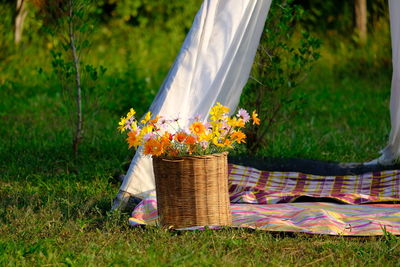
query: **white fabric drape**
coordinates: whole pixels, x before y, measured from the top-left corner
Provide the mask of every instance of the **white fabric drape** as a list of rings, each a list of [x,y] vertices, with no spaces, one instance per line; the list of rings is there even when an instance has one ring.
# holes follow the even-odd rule
[[[191,29],[185,40],[178,56],[153,103],[150,108],[151,113],[174,117],[178,116],[184,120],[197,115],[206,117],[211,107],[217,102],[229,107],[233,110],[237,107],[242,90],[247,81],[269,9],[272,0],[205,0],[196,16]],[[148,191],[154,189],[154,179],[151,159],[142,156],[136,152],[120,190],[141,197]]]
[[[391,128],[388,144],[381,152],[382,153],[381,157],[366,164],[368,165],[375,164],[390,165],[396,162],[396,161],[400,156],[400,0],[389,0],[390,21],[392,48],[392,56],[393,70],[391,90],[390,106]]]

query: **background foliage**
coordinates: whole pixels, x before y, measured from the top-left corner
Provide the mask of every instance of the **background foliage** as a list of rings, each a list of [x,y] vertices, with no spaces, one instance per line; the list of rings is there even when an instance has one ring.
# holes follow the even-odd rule
[[[97,22],[89,41],[91,46],[82,56],[82,61],[89,66],[89,75],[100,66],[107,72],[94,84],[88,85],[86,92],[91,88],[90,95],[96,102],[95,108],[84,107],[90,129],[86,133],[87,140],[95,140],[101,138],[98,134],[100,129],[111,127],[112,121],[130,107],[135,107],[140,115],[144,113],[151,102],[174,59],[200,5],[200,0],[192,1],[189,5],[186,1],[109,0],[95,1],[87,15]],[[368,1],[369,40],[364,47],[358,46],[354,29],[354,2],[344,0],[319,3],[308,0],[297,0],[293,2],[305,10],[299,21],[291,22],[291,34],[281,44],[293,47],[306,39],[300,33],[305,30],[324,42],[321,52],[322,58],[312,73],[303,69],[301,75],[312,76],[289,98],[302,101],[283,108],[276,123],[268,129],[265,144],[258,152],[274,156],[285,156],[285,152],[275,153],[274,146],[293,146],[293,138],[286,137],[299,134],[293,128],[288,132],[287,125],[299,125],[296,120],[307,120],[307,115],[313,103],[306,104],[319,90],[310,91],[312,87],[319,87],[312,79],[318,77],[316,82],[327,80],[334,82],[332,90],[339,90],[337,83],[350,73],[361,76],[363,80],[369,78],[377,80],[382,75],[385,82],[391,70],[391,57],[388,21],[388,10],[386,0]],[[47,115],[46,120],[59,122],[56,127],[62,131],[62,126],[67,119],[68,107],[60,101],[59,79],[52,71],[52,56],[60,49],[62,41],[60,35],[51,34],[47,29],[55,23],[46,14],[52,1],[38,0],[27,3],[28,14],[24,24],[22,43],[17,47],[13,42],[13,23],[15,4],[12,0],[1,0],[0,32],[2,36],[0,43],[0,85],[3,93],[21,94],[21,100],[28,96],[26,90],[36,97],[41,94],[54,106]],[[380,116],[382,136],[371,151],[378,151],[383,145],[388,129],[386,107]],[[336,160],[342,158],[322,156],[330,148],[322,146],[321,151],[310,154],[300,150],[296,151],[297,156]],[[356,160],[372,157],[365,151],[351,155],[342,155],[343,159]],[[383,88],[378,91],[387,97],[388,82],[379,84]],[[266,25],[273,25],[279,16],[274,16],[274,9]],[[309,146],[307,135],[295,140]],[[332,124],[328,124],[323,128],[330,132],[338,130]],[[266,109],[263,115],[267,122],[273,111]],[[324,130],[313,126],[312,138],[317,138],[317,132]],[[267,68],[266,81],[270,81],[274,74]],[[6,100],[2,107],[9,117],[13,110],[6,109]],[[280,61],[285,62],[284,50],[280,48]],[[251,91],[247,90],[242,98],[252,98]],[[273,36],[266,36],[266,42],[275,42]],[[42,113],[43,109],[35,108],[35,112]],[[356,84],[359,79],[348,83]]]

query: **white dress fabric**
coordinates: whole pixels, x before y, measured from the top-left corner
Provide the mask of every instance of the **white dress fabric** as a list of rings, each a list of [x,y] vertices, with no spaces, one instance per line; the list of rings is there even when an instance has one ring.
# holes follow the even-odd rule
[[[389,165],[395,163],[399,159],[400,155],[400,0],[389,0],[390,19],[392,50],[393,72],[391,90],[390,108],[391,122],[391,130],[387,147],[382,150],[382,156],[378,159],[377,163],[385,165]]]
[[[272,0],[205,0],[196,16],[191,29],[185,40],[178,56],[150,108],[151,113],[169,117],[179,117],[186,120],[196,115],[206,118],[211,107],[218,102],[235,110],[238,104],[242,90],[248,79],[265,22]],[[141,198],[155,188],[151,158],[142,156],[138,151],[131,163],[120,190]]]

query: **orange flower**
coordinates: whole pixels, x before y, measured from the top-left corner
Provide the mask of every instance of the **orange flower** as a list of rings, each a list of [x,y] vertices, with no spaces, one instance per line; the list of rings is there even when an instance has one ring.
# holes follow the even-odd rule
[[[144,154],[148,155],[159,156],[163,153],[163,150],[161,142],[155,139],[150,139],[145,143],[144,148]]]
[[[187,135],[186,140],[185,138],[184,144],[189,145],[193,145],[195,144],[197,140],[196,137],[195,137],[191,135]]]
[[[180,142],[178,143],[183,143],[186,139],[187,138],[187,134],[184,132],[180,132],[176,133],[175,137],[174,137],[176,141]]]
[[[254,110],[252,114],[253,125],[256,124],[256,125],[260,125],[260,118],[259,120],[258,115],[255,110]]]
[[[144,146],[144,151],[142,152],[146,155],[152,155],[153,152],[152,147],[149,143],[150,142],[146,142]]]
[[[171,144],[172,136],[169,132],[165,132],[163,136],[161,138],[161,144],[164,151],[168,150],[167,149]]]
[[[192,133],[197,135],[201,135],[205,132],[206,128],[204,124],[200,122],[195,122],[191,124],[190,129]]]
[[[232,141],[226,138],[224,141],[224,145],[227,147],[231,148],[232,146]]]
[[[235,141],[240,144],[241,143],[245,143],[245,140],[246,136],[243,132],[239,131],[235,132],[233,132],[231,136],[232,141],[235,142]]]
[[[228,122],[226,123],[232,127],[244,127],[245,125],[245,124],[244,120],[240,119],[235,118],[237,117],[231,117],[233,118],[228,118]]]
[[[172,136],[169,132],[165,132],[161,138],[161,141],[165,143],[170,143],[170,140],[171,142],[173,138]]]
[[[129,148],[133,147],[138,148],[136,147],[140,145],[140,138],[137,134],[137,132],[129,132],[128,134],[128,138],[126,139],[129,145]]]
[[[197,149],[197,146],[195,145],[189,145],[189,147],[188,151],[190,155],[194,153]]]
[[[150,120],[150,124],[154,124],[157,123],[160,117],[158,114],[155,118]]]
[[[177,157],[179,153],[180,152],[176,149],[175,148],[169,147],[167,151],[167,155],[171,157]]]
[[[159,131],[160,129],[156,126],[158,126],[157,123],[160,118],[160,117],[158,114],[155,118],[150,120],[149,123],[154,129],[154,130]]]

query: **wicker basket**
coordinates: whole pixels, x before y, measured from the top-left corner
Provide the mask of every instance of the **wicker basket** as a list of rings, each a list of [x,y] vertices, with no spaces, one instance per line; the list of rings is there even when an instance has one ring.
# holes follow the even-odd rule
[[[153,158],[153,164],[156,186],[158,212],[161,225],[177,228],[196,226],[219,225],[231,225],[231,215],[228,191],[228,182],[227,153],[209,155],[182,157],[174,159]]]

